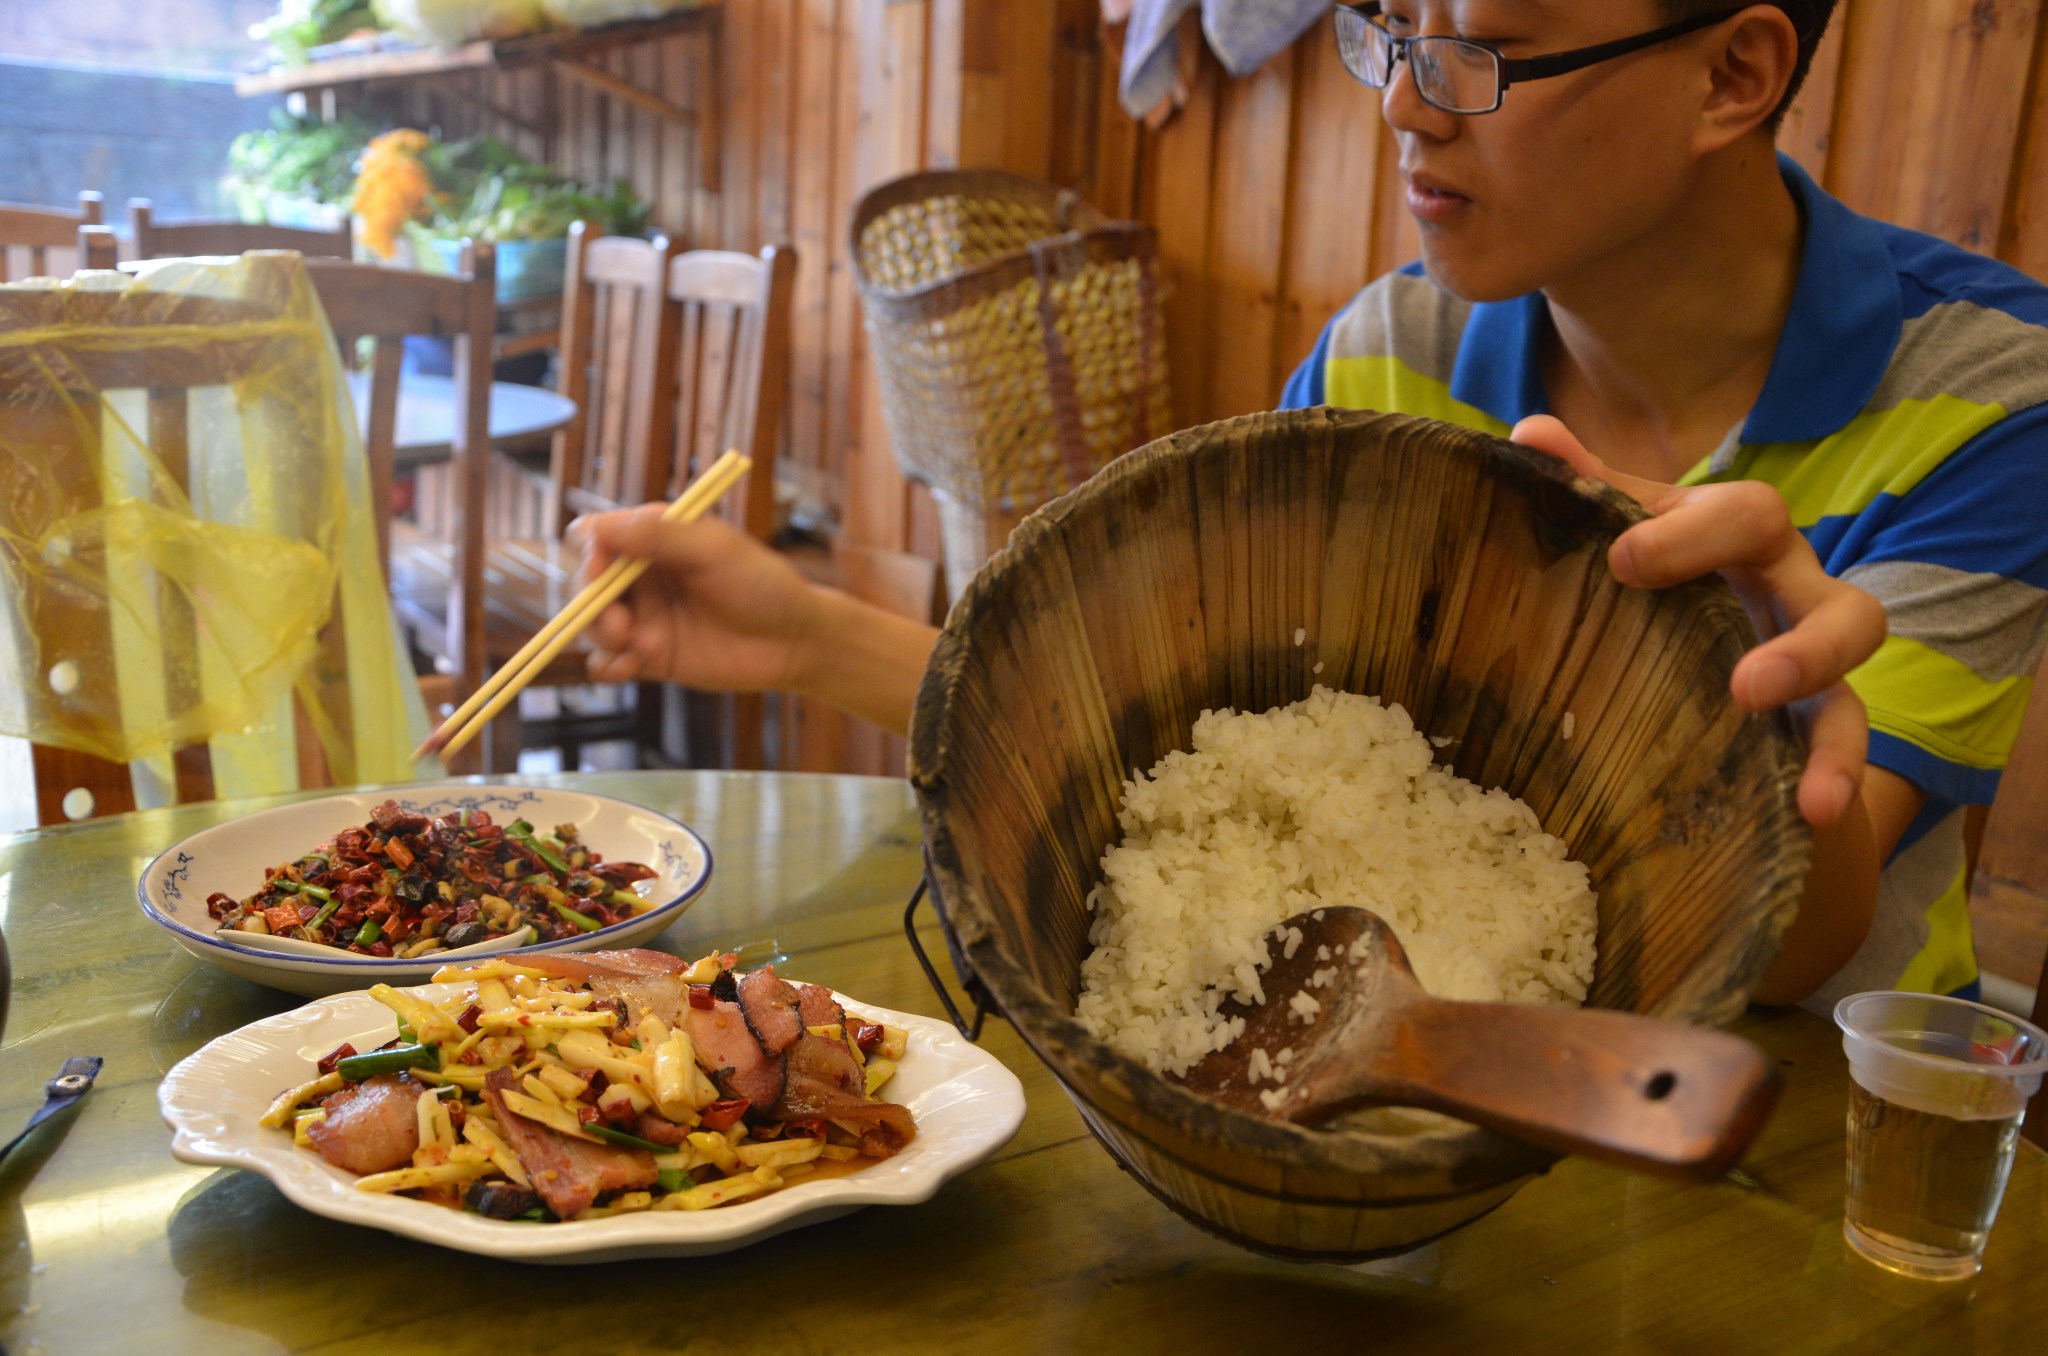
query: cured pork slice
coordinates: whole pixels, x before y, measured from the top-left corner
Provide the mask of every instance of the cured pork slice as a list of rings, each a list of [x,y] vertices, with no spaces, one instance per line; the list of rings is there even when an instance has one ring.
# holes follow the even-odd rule
[[[806,1027],[843,1023],[845,1019],[844,1011],[829,989],[814,985],[805,984],[798,986],[800,1018]]]
[[[768,1113],[770,1119],[786,1121],[821,1117],[862,1128],[862,1151],[876,1157],[887,1157],[909,1143],[915,1136],[915,1123],[909,1111],[900,1105],[871,1099],[865,1095],[865,1073],[844,1042],[806,1032],[788,1052],[786,1084],[782,1098]]]
[[[510,963],[537,970],[554,977],[585,984],[598,975],[629,979],[660,975],[682,976],[692,968],[692,963],[669,954],[642,948],[632,948],[571,953],[548,952],[507,957]]]
[[[306,1137],[328,1162],[362,1176],[408,1165],[419,1146],[416,1101],[423,1089],[419,1083],[400,1074],[384,1074],[345,1088],[329,1096],[323,1104],[326,1116],[307,1127]]]
[[[686,1028],[699,1060],[725,1096],[744,1099],[757,1109],[772,1106],[782,1097],[787,1061],[764,1050],[746,1021],[739,1004],[717,999],[709,1008],[691,1006],[687,1011]]]
[[[501,1094],[518,1086],[510,1070],[498,1069],[487,1075],[485,1091],[504,1139],[518,1157],[535,1190],[559,1219],[570,1220],[607,1192],[648,1187],[655,1183],[658,1172],[652,1155],[644,1150],[572,1139],[510,1110]]]
[[[775,975],[772,965],[748,973],[738,981],[739,1004],[747,1024],[764,1050],[771,1056],[784,1054],[804,1031],[804,1022],[799,1013],[799,994],[795,988]]]

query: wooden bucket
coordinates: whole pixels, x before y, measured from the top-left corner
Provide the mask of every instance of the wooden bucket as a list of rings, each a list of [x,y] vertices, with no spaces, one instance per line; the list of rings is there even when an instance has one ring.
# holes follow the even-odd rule
[[[1261,1251],[1304,1259],[1353,1259],[1402,1251],[1489,1211],[1555,1156],[1459,1122],[1410,1136],[1291,1127],[1223,1110],[1093,1040],[1073,1018],[1099,860],[1116,838],[1121,779],[1188,743],[1196,715],[1217,707],[1262,710],[1305,697],[1316,682],[1401,703],[1465,778],[1519,795],[1588,868],[1599,899],[1599,960],[1590,1003],[1710,1024],[1734,1018],[1775,954],[1801,893],[1811,845],[1794,800],[1802,753],[1785,717],[1745,714],[1727,693],[1731,668],[1755,637],[1745,612],[1718,578],[1651,593],[1616,584],[1605,562],[1608,543],[1642,513],[1627,497],[1508,442],[1430,420],[1323,409],[1231,419],[1149,443],[1026,520],[955,605],[918,696],[911,750],[935,898],[959,967],[1051,1067],[1117,1160],[1168,1205],[1216,1234]]]

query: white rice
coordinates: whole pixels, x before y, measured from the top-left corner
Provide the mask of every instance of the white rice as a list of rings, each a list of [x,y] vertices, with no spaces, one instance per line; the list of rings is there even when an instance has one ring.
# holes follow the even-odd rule
[[[1359,905],[1390,923],[1426,990],[1469,1000],[1582,1003],[1594,969],[1596,913],[1587,873],[1523,803],[1500,790],[1484,790],[1433,764],[1433,747],[1398,705],[1319,687],[1302,702],[1262,714],[1208,711],[1194,725],[1192,750],[1175,752],[1125,784],[1120,819],[1125,837],[1102,858],[1103,879],[1091,894],[1093,951],[1083,962],[1078,1018],[1097,1038],[1158,1070],[1176,1073],[1231,1041],[1243,1024],[1217,1017],[1225,998],[1261,1003],[1260,973],[1268,963],[1264,935],[1285,918],[1327,904]]]

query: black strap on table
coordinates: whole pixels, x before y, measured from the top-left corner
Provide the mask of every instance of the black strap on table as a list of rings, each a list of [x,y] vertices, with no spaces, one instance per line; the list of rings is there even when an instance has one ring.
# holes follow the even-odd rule
[[[42,1123],[76,1102],[91,1090],[95,1078],[103,1066],[101,1057],[75,1057],[66,1060],[59,1073],[46,1084],[46,1101],[30,1118],[20,1133],[0,1149],[0,1161],[4,1159]]]

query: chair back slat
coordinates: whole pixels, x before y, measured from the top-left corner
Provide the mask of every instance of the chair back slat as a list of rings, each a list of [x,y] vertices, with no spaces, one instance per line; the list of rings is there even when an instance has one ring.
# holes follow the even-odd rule
[[[83,270],[112,270],[117,268],[119,263],[118,241],[111,227],[99,225],[81,226],[77,233],[78,269]]]
[[[633,366],[631,352],[639,295],[627,288],[612,287],[605,290],[606,313],[600,348],[593,353],[595,371],[604,375],[593,382],[601,385],[595,441],[592,450],[596,473],[593,488],[615,502],[630,503],[631,483],[628,471],[630,440],[629,399]]]
[[[455,671],[459,702],[482,683],[487,671],[484,606],[485,527],[492,471],[488,423],[492,343],[497,320],[494,252],[488,244],[465,244],[459,275],[432,275],[326,258],[307,258],[306,266],[331,327],[345,352],[365,338],[376,344],[370,370],[370,420],[365,445],[374,483],[387,487],[379,505],[388,518],[389,489],[396,457],[395,437],[402,340],[412,334],[454,339],[453,373],[456,398],[451,476],[445,514],[453,547],[452,585],[445,619],[445,652]],[[388,521],[380,538],[389,578]]]
[[[756,537],[767,540],[775,528],[774,484],[788,374],[791,310],[796,253],[791,247],[770,245],[757,256],[727,251],[694,251],[678,256],[669,267],[669,299],[681,308],[681,335],[677,350],[678,432],[667,479],[672,494],[729,447],[748,452],[754,463],[743,488],[721,504],[721,513]]]
[[[196,344],[50,348],[12,354],[15,362],[37,362],[46,368],[40,383],[13,372],[21,391],[59,387],[62,396],[17,398],[0,404],[0,441],[42,469],[50,495],[74,514],[103,504],[102,455],[94,455],[104,421],[102,393],[131,390],[145,393],[141,435],[158,465],[181,492],[190,487],[190,390],[230,386],[250,375],[262,358],[259,344],[231,338]],[[0,298],[0,330],[34,330],[64,318],[114,329],[132,326],[139,332],[176,324],[223,325],[255,314],[246,303],[206,298],[176,298],[123,291],[93,293],[23,292]],[[45,825],[136,808],[135,779],[143,769],[68,749],[31,745],[39,821]],[[155,633],[162,652],[165,709],[188,710],[199,700],[200,669],[197,625],[187,593],[160,578],[155,598]],[[38,619],[49,634],[67,635],[87,653],[112,654],[113,628],[104,605],[65,607],[61,602]],[[166,797],[180,803],[211,798],[215,792],[210,750],[204,742],[173,749]],[[48,512],[43,496],[0,497],[0,532],[16,535],[41,530],[16,514]],[[71,227],[94,247],[104,242],[105,227]],[[22,675],[30,681],[57,681],[55,674]],[[0,382],[8,381],[10,363],[0,362]]]
[[[672,341],[670,308],[664,294],[664,278],[676,247],[663,235],[650,240],[601,236],[582,222],[571,230],[563,315],[562,390],[577,406],[577,416],[557,435],[553,468],[554,494],[559,509],[552,532],[574,515],[640,503],[659,495],[669,419],[667,351]]]
[[[336,228],[324,230],[220,219],[167,223],[155,222],[151,200],[132,197],[129,201],[131,235],[136,258],[144,260],[172,257],[238,255],[256,250],[292,250],[308,257],[350,258],[352,253],[352,223],[345,217]]]
[[[103,220],[103,198],[98,192],[81,192],[77,211],[0,202],[0,283],[19,277],[52,276],[50,249],[59,250],[58,272],[69,272],[66,256],[77,247],[80,227],[99,225]],[[22,267],[13,266],[18,259]]]
[[[742,486],[723,500],[718,511],[737,526],[766,542],[775,531],[775,468],[787,385],[789,330],[796,253],[788,247],[768,246],[757,256],[724,251],[694,251],[676,256],[667,270],[667,296],[675,315],[669,360],[674,364],[675,418],[663,492],[670,497],[731,447],[747,452],[753,464]],[[739,694],[725,700],[732,767],[754,769],[765,766],[766,703],[760,694]],[[784,725],[795,716],[794,702],[782,706]]]

